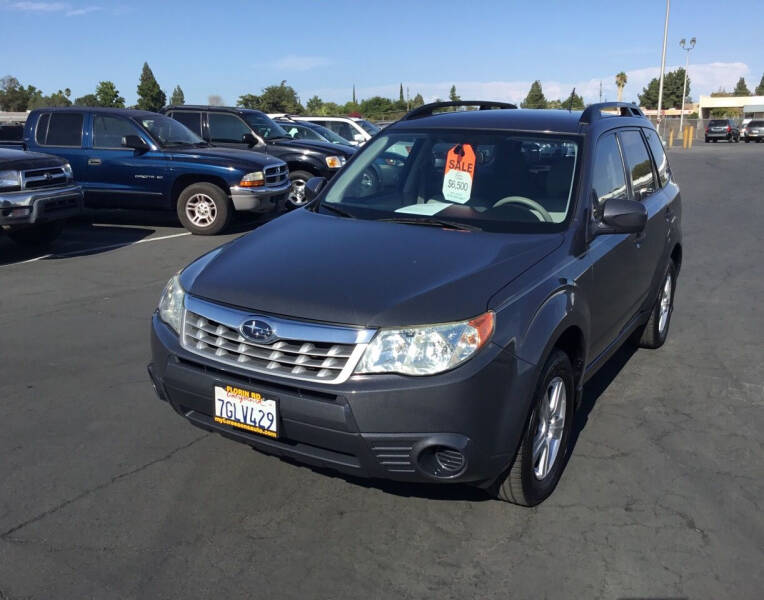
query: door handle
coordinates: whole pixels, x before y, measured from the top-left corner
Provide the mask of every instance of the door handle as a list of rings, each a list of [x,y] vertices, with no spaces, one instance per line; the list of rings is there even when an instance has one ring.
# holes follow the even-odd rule
[[[101,165],[103,161],[99,158],[89,158],[88,161],[88,165],[95,166]]]

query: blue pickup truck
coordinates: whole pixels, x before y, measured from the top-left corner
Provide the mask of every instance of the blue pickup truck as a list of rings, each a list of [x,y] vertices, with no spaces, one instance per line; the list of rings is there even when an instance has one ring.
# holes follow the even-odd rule
[[[75,179],[82,187],[86,207],[175,209],[183,226],[194,234],[210,235],[219,233],[225,229],[235,211],[269,212],[283,209],[290,186],[288,167],[284,161],[269,155],[227,148],[213,147],[176,120],[148,111],[83,107],[38,109],[31,112],[24,127],[22,148],[64,158],[71,166]]]

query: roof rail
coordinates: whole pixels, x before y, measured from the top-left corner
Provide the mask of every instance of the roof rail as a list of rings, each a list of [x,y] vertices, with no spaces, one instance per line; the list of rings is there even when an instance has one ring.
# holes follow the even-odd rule
[[[479,110],[488,110],[493,108],[504,109],[517,109],[516,105],[502,102],[486,101],[463,101],[450,101],[436,102],[425,104],[410,111],[400,119],[402,121],[431,116],[436,109],[451,107],[466,106],[477,106]]]
[[[595,120],[603,117],[601,110],[609,108],[620,108],[620,116],[629,117],[637,117],[646,118],[644,114],[636,104],[623,102],[604,102],[592,104],[587,106],[580,118],[578,123],[587,124],[591,123]]]

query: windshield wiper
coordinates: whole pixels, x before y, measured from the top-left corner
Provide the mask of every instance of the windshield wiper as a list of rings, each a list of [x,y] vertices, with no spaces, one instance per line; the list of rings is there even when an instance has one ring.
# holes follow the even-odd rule
[[[326,203],[321,203],[317,208],[324,208],[339,215],[344,217],[353,219],[357,218],[352,214],[342,209],[330,205]]]
[[[416,225],[431,226],[457,230],[464,231],[482,231],[482,228],[476,226],[449,220],[425,217],[426,218],[402,217],[393,217],[389,218],[377,219],[380,221]]]

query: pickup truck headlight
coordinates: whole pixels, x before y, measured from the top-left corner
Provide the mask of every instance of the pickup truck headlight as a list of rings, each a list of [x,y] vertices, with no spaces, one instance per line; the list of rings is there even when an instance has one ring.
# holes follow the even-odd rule
[[[342,156],[329,156],[325,158],[326,165],[327,163],[328,168],[334,169],[338,169],[342,167],[346,162],[346,158]]]
[[[258,171],[249,173],[243,176],[239,184],[240,187],[259,187],[264,186],[265,183],[263,171]]]
[[[163,291],[158,305],[159,315],[162,320],[175,330],[176,333],[180,334],[184,305],[184,301],[185,293],[180,284],[179,278],[179,274],[175,274],[167,283]]]
[[[20,189],[20,172],[17,170],[6,170],[4,171],[0,171],[0,191],[16,191]]]
[[[71,165],[67,163],[62,166],[65,175],[67,179],[73,179],[73,173]]]
[[[407,375],[431,375],[454,368],[474,355],[491,338],[494,328],[494,313],[489,311],[473,319],[459,322],[392,329],[380,329],[369,345],[356,369],[356,373],[399,373]]]

